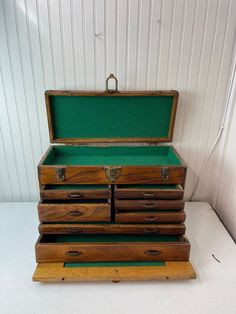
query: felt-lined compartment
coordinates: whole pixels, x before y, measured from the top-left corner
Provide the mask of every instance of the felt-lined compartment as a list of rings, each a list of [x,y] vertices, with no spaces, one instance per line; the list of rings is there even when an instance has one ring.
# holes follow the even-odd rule
[[[161,189],[166,190],[170,189],[172,190],[176,190],[180,189],[180,185],[168,184],[164,185],[158,184],[148,184],[150,185],[144,184],[122,184],[117,186],[118,189]]]
[[[131,138],[138,139],[146,138],[148,140],[153,139],[163,141],[170,141],[172,136],[172,130],[174,123],[174,118],[178,94],[176,91],[158,92],[148,92],[140,94],[130,94],[120,93],[114,94],[74,93],[64,93],[60,91],[48,91],[46,94],[48,107],[49,119],[52,125],[50,133],[52,142],[61,141],[68,139],[100,139]]]
[[[46,185],[44,189],[47,190],[80,190],[93,190],[108,189],[108,185],[72,185],[68,184],[70,185]]]
[[[177,166],[182,164],[171,146],[139,146],[135,147],[119,146],[106,147],[74,146],[53,146],[44,160],[43,165],[110,165],[133,166],[172,165]]]
[[[89,235],[85,234],[81,234],[77,235],[77,234],[70,235],[58,234],[60,235],[54,234],[44,234],[41,238],[40,243],[110,243],[117,242],[119,243],[128,242],[182,242],[185,240],[181,236],[169,235],[136,235],[114,234],[108,234],[106,235],[102,234],[98,234],[94,235],[94,234]]]

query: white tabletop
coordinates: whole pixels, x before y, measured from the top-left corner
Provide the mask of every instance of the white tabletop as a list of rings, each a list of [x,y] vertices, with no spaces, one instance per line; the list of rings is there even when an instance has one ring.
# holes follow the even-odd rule
[[[139,314],[185,313],[190,314],[223,314],[236,313],[236,248],[235,244],[208,203],[194,203],[186,203],[187,223],[187,235],[192,245],[191,250],[191,261],[197,273],[197,279],[188,281],[142,282],[121,282],[117,284],[108,282],[102,283],[33,283],[31,278],[35,268],[34,245],[38,235],[37,227],[38,225],[36,203],[0,203],[0,212],[0,314],[32,314],[36,313],[49,314],[69,314],[73,313],[80,314],[114,314],[132,313]],[[220,261],[213,259],[212,254]]]

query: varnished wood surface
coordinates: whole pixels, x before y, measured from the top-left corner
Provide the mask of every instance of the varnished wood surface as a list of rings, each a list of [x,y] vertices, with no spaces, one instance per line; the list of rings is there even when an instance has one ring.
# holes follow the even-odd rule
[[[119,261],[185,261],[189,260],[190,244],[184,237],[183,240],[179,242],[115,242],[105,243],[101,242],[93,243],[73,242],[69,243],[41,243],[40,238],[35,246],[36,258],[36,262],[86,262]]]
[[[161,171],[163,167],[159,166],[122,166],[121,168],[120,175],[115,182],[112,182],[107,178],[105,170],[103,166],[60,166],[66,168],[65,173],[65,179],[62,181],[58,180],[57,173],[56,169],[61,167],[59,166],[39,165],[38,169],[39,173],[39,180],[40,184],[113,184],[111,183],[120,184],[180,184],[184,183],[185,179],[185,167],[181,166],[170,166],[166,165],[169,169],[168,175],[168,179],[163,180]]]
[[[33,281],[45,282],[60,281],[113,281],[115,282],[122,281],[161,280],[179,280],[196,279],[196,274],[190,262],[166,262],[164,266],[140,266],[118,267],[94,267],[72,268],[64,267],[64,263],[39,263],[37,266],[33,276]]]
[[[64,223],[54,224],[41,223],[39,226],[39,232],[42,234],[155,234],[183,235],[186,229],[185,224],[180,223],[178,224],[84,224],[74,223],[68,224]]]
[[[134,188],[120,188],[119,186],[115,185],[114,192],[114,197],[117,199],[182,199],[183,197],[184,191],[180,184],[177,189],[154,189]]]
[[[148,211],[153,210],[164,210],[162,211],[169,210],[180,210],[184,209],[184,201],[180,200],[115,200],[115,209],[118,210],[130,210],[134,211],[139,210],[144,210]]]
[[[110,204],[106,203],[80,204],[76,203],[72,204],[65,203],[44,203],[40,202],[38,205],[38,214],[40,222],[58,222],[62,221],[62,222],[66,221],[70,222],[101,222],[110,221],[111,211]]]
[[[184,222],[186,217],[186,216],[184,211],[180,211],[178,212],[157,212],[159,213],[151,212],[116,212],[115,217],[115,221],[118,223],[173,223]]]
[[[58,190],[48,189],[47,186],[43,185],[40,191],[40,195],[41,199],[56,199],[71,199],[69,200],[78,199],[106,199],[111,198],[111,191],[109,188],[105,189],[86,189],[80,190],[79,188],[77,189],[73,189],[75,188],[68,190],[69,189],[62,190]]]

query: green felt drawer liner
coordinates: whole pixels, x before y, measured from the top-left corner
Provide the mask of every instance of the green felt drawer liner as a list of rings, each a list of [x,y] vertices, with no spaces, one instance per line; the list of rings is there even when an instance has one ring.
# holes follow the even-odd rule
[[[158,184],[149,184],[151,185],[143,184],[139,184],[141,185],[135,184],[129,184],[131,185],[126,184],[124,185],[118,185],[118,189],[149,189],[179,189],[179,186],[177,185],[168,185],[162,184],[164,185]]]
[[[46,185],[44,189],[45,190],[70,190],[74,189],[79,190],[95,190],[104,189],[108,189],[108,185]]]
[[[58,243],[70,243],[74,242],[85,243],[99,243],[126,242],[180,242],[180,238],[179,236],[167,235],[132,235],[116,234],[102,235],[104,234],[94,235],[95,234],[89,235],[84,234],[82,235],[75,235],[77,234],[69,235],[64,235],[60,234],[62,235],[43,235],[41,241],[41,243],[51,243],[49,242]]]
[[[149,147],[151,146],[136,147],[116,146],[108,147],[62,146],[53,146],[43,163],[45,165],[108,165],[133,166],[169,165],[181,165],[181,163],[171,146],[163,146]]]
[[[173,95],[135,96],[88,96],[76,95],[70,96],[58,95],[50,96],[52,120],[54,131],[54,137],[58,139],[71,138],[139,138],[168,137],[169,130],[174,99]]]
[[[85,267],[120,267],[139,266],[165,266],[165,262],[160,261],[158,262],[70,262],[64,263],[64,267],[72,268]]]

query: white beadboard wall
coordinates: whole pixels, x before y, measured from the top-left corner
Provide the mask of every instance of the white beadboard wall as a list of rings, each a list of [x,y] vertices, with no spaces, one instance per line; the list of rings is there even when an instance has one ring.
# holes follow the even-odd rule
[[[236,1],[230,0],[73,0],[0,0],[0,201],[30,201],[38,199],[38,189],[36,167],[43,153],[49,145],[48,132],[44,99],[44,90],[51,89],[105,90],[105,78],[112,72],[118,77],[120,90],[143,90],[176,89],[180,91],[180,98],[173,142],[189,166],[186,197],[190,196],[199,170],[218,132],[231,70],[236,21]],[[201,185],[196,194],[196,199],[210,200],[212,191],[207,183]]]

